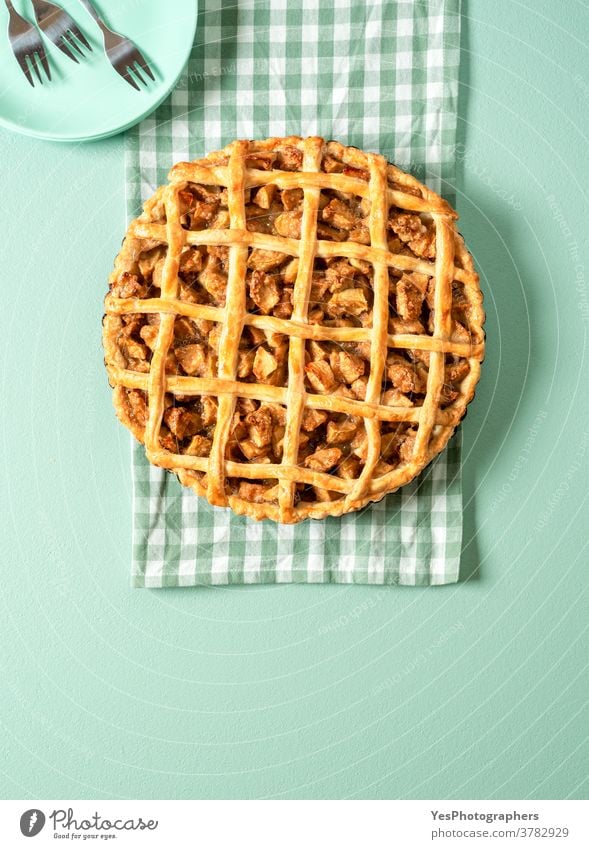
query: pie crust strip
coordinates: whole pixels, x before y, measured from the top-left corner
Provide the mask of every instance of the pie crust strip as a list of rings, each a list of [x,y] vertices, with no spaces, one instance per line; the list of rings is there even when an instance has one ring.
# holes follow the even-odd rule
[[[166,390],[172,394],[201,396],[210,395],[233,394],[237,397],[249,398],[273,404],[287,405],[287,389],[264,384],[246,383],[222,380],[218,378],[203,378],[173,375],[168,375]],[[419,422],[421,414],[421,407],[397,407],[366,403],[362,401],[335,395],[306,394],[306,405],[313,409],[352,415],[365,418],[372,418],[383,421]],[[110,378],[118,385],[131,389],[147,390],[149,375],[110,366],[109,371]],[[436,411],[436,423],[444,426],[459,423],[461,415],[451,409]]]
[[[388,315],[389,283],[388,268],[382,260],[378,260],[373,263],[373,289],[374,297],[371,342],[370,369],[365,398],[366,404],[376,404],[380,400],[382,389],[382,380],[386,357],[388,329]],[[382,250],[387,249],[387,227],[388,211],[386,183],[386,160],[381,155],[370,155],[370,179],[369,184],[370,202],[369,228],[371,245]],[[380,458],[381,435],[379,422],[374,419],[364,419],[364,426],[368,442],[367,455],[364,468],[346,500],[350,509],[365,496],[376,465]]]
[[[286,466],[296,465],[299,449],[301,425],[306,400],[305,379],[305,355],[306,339],[289,334],[288,383],[286,398],[286,427],[283,445],[282,464]],[[304,324],[307,318],[314,266],[320,187],[312,185],[304,187],[304,194],[301,227],[301,241],[302,247],[299,254],[299,263],[293,293],[293,303],[292,320]],[[323,139],[312,137],[305,139],[303,165],[305,171],[318,172],[321,164],[323,145]],[[281,522],[292,519],[291,515],[295,496],[295,481],[288,479],[281,479],[279,487],[279,513]]]
[[[166,387],[166,357],[174,336],[175,315],[167,313],[160,316],[159,328],[149,373],[147,377],[148,411],[148,420],[146,424],[145,441],[147,458],[153,463],[153,456],[160,453],[159,436],[164,410]],[[166,212],[166,231],[168,247],[162,274],[161,291],[161,298],[163,302],[176,300],[178,295],[178,280],[179,260],[185,238],[178,214],[178,188],[172,185],[167,187],[164,193],[164,201]]]
[[[245,281],[248,251],[247,245],[236,243],[230,246],[225,317],[219,343],[219,358],[218,377],[223,381],[236,381],[238,352],[246,309]],[[227,506],[225,487],[225,455],[237,398],[236,393],[224,392],[218,396],[217,422],[209,458],[208,471],[207,498],[212,505]],[[245,157],[248,147],[248,141],[237,141],[232,144],[228,172],[228,205],[231,229],[244,230],[246,225],[245,205],[244,201]]]
[[[434,338],[446,341],[450,335],[452,323],[451,309],[452,305],[452,272],[454,265],[454,240],[452,226],[446,217],[434,215],[436,230],[436,249],[434,303]],[[430,356],[426,393],[422,407],[413,453],[413,462],[417,464],[425,462],[428,446],[434,425],[445,374],[445,354],[440,351],[431,351]]]
[[[307,189],[329,189],[363,197],[371,197],[370,189],[365,180],[339,174],[315,172],[285,172],[248,169],[246,174],[244,188],[257,187],[272,183],[280,189],[302,188]],[[227,186],[227,168],[221,166],[210,168],[203,166],[195,166],[190,163],[179,163],[173,168],[170,176],[175,180],[189,180],[194,182],[220,186]],[[441,198],[426,199],[398,191],[387,189],[386,182],[383,191],[389,206],[393,205],[414,212],[429,212],[448,213],[448,206]]]
[[[251,314],[244,315],[244,325],[285,335],[295,336],[305,339],[330,342],[372,341],[372,330],[364,327],[327,327],[317,324],[309,324],[267,315]],[[177,299],[163,300],[159,298],[143,299],[118,299],[108,296],[106,303],[106,312],[118,315],[141,312],[148,314],[164,314],[169,313],[179,316],[223,322],[225,313],[223,308],[206,305],[194,304]],[[483,345],[474,341],[470,343],[455,342],[450,339],[441,339],[426,335],[398,334],[387,334],[387,347],[399,349],[415,349],[427,351],[440,351],[462,357],[480,357],[483,352]]]
[[[372,262],[384,261],[390,267],[398,271],[415,272],[431,277],[435,274],[435,263],[425,259],[391,253],[386,246],[382,248],[349,241],[344,242],[324,240],[317,240],[315,252],[316,256],[321,258],[342,257],[360,259]],[[297,257],[300,250],[299,240],[246,230],[228,229],[207,229],[195,231],[186,231],[186,243],[192,246],[207,245],[231,245],[236,243],[250,247],[285,253]],[[163,244],[166,242],[166,225],[148,223],[138,220],[130,228],[131,235],[139,239],[152,239]],[[467,282],[471,276],[462,268],[454,268],[454,279],[460,282]]]

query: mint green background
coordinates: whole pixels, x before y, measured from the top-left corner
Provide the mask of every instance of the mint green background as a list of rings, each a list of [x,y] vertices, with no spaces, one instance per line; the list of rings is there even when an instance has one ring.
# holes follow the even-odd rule
[[[421,798],[584,798],[587,793],[587,481],[589,438],[586,341],[589,318],[587,219],[589,71],[587,46],[589,12],[578,3],[470,1],[466,6],[459,131],[464,148],[457,185],[462,228],[481,272],[488,313],[488,353],[480,389],[465,422],[465,544],[460,585],[430,589],[306,586],[139,591],[129,588],[131,507],[129,438],[114,416],[101,363],[99,328],[106,276],[123,234],[123,139],[63,147],[0,132],[4,309],[0,316],[3,476],[0,498],[2,565],[0,620],[1,733],[0,796],[7,798],[390,797]]]

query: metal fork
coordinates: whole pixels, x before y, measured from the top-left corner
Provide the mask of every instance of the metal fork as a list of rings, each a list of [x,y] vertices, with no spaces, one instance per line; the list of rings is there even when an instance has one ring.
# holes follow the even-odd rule
[[[36,27],[17,13],[12,4],[11,0],[5,0],[9,13],[9,22],[8,35],[14,55],[30,85],[34,87],[34,78],[31,73],[27,60],[27,58],[33,68],[40,83],[43,84],[43,78],[40,72],[40,65],[44,68],[47,78],[51,81],[51,73],[42,39]]]
[[[106,26],[90,0],[80,0],[98,25],[103,35],[106,54],[114,69],[132,86],[139,91],[140,89],[137,80],[145,87],[148,83],[142,76],[142,72],[154,82],[155,77],[144,56],[130,39],[115,32]]]
[[[45,35],[51,41],[67,56],[78,64],[78,56],[85,56],[78,43],[79,41],[88,51],[93,49],[75,22],[66,11],[46,0],[32,0],[38,25]]]

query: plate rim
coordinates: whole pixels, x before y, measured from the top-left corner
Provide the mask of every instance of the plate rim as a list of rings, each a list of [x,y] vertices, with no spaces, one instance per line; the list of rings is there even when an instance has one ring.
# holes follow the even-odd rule
[[[198,12],[199,0],[193,0],[193,25],[186,29],[190,34],[185,51],[185,57],[176,76],[160,97],[138,116],[111,129],[91,135],[81,136],[70,134],[49,133],[30,129],[6,118],[0,114],[0,126],[29,137],[60,143],[82,143],[88,141],[98,141],[124,132],[139,123],[155,111],[169,95],[175,87],[187,64],[194,41],[198,23]]]

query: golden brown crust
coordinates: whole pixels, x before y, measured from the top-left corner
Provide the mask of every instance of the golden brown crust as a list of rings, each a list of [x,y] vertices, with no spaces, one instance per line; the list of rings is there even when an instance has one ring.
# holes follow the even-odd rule
[[[473,397],[484,353],[482,297],[471,257],[455,227],[456,213],[441,197],[379,156],[317,138],[290,137],[236,142],[193,163],[177,163],[170,172],[170,184],[158,190],[130,226],[111,277],[103,328],[105,358],[117,416],[145,446],[150,462],[175,472],[182,483],[210,501],[251,517],[290,523],[354,511],[409,482],[444,448]]]

